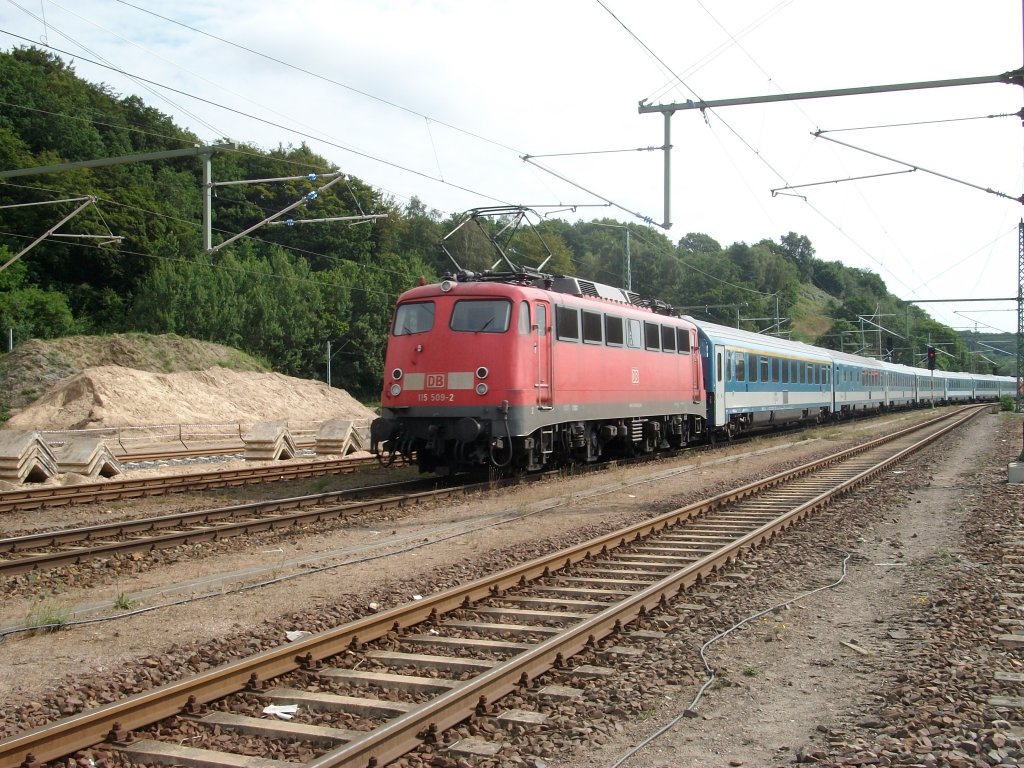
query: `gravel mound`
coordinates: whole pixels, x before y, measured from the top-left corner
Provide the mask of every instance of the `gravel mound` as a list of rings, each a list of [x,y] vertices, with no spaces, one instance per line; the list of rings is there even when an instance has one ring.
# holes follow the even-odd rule
[[[245,423],[270,420],[320,420],[332,418],[355,419],[373,418],[374,413],[343,390],[329,387],[325,383],[285,376],[281,374],[239,371],[216,367],[205,370],[168,373],[155,373],[114,365],[90,367],[57,385],[38,400],[8,420],[5,428],[27,430],[52,430],[183,424]]]

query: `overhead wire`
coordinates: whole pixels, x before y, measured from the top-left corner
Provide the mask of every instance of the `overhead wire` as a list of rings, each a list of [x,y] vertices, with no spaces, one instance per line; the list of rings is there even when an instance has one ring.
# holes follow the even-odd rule
[[[486,138],[470,131],[466,131],[458,127],[442,121],[431,118],[418,111],[409,109],[393,102],[386,100],[352,87],[346,84],[322,76],[301,67],[297,67],[287,62],[268,55],[226,39],[213,35],[195,27],[174,20],[122,0],[118,0],[121,4],[162,19],[224,43],[283,65],[333,84],[350,90],[361,95],[374,99],[393,107],[421,117],[428,121],[432,120],[437,123],[498,146],[513,151],[517,151],[507,145]],[[424,174],[394,163],[390,163],[374,156],[359,152],[343,145],[336,144],[332,142],[326,142],[346,151],[352,151],[373,160],[387,163],[387,164],[402,170],[413,172],[426,178],[444,183],[474,194],[480,194],[472,190],[467,189],[458,185],[451,185],[441,177],[437,178],[433,177],[428,174]],[[658,62],[667,71],[671,72],[671,70],[655,53],[652,49],[648,46],[623,23],[608,7],[602,0],[598,0],[601,6],[626,29],[633,38],[644,48],[648,55]],[[724,120],[720,116],[715,115],[725,125],[757,156],[766,164],[773,173],[781,179],[785,180],[784,176],[775,168],[766,162],[762,154],[747,142]],[[784,2],[779,4],[769,12],[765,14],[752,25],[748,25],[747,29],[751,29],[763,23],[772,15],[786,6],[790,2]],[[262,120],[239,110],[230,110],[237,113],[281,128],[285,130],[292,130],[282,126],[278,125],[270,121]],[[877,263],[884,270],[888,273],[893,274],[886,269],[884,264],[876,258],[866,249],[858,245],[860,249]],[[321,140],[314,136],[300,133],[300,134],[317,141]],[[734,36],[732,36],[733,43],[738,45],[738,39]],[[749,54],[740,45],[740,48],[749,58]],[[844,232],[844,236],[853,241],[853,240],[848,234]],[[485,196],[489,199],[496,200],[496,198]],[[831,220],[832,226],[836,226]],[[686,83],[679,78],[680,82]]]
[[[373,263],[365,263],[344,259],[335,255],[323,253],[267,240],[250,235],[251,240],[306,256],[313,256],[337,265],[346,264],[355,266],[364,271],[370,271],[402,277],[405,273],[385,268]],[[104,203],[151,216],[175,222],[198,230],[202,226],[194,221],[154,211],[102,197],[96,197],[97,209],[100,203]],[[173,259],[148,253],[119,250],[121,253],[183,263],[192,263],[186,259]],[[31,189],[39,191],[66,193],[66,190],[59,190],[42,187],[16,184],[0,180],[0,185]],[[29,236],[11,233],[0,233],[14,238],[25,239]],[[345,287],[344,285],[330,282],[322,282],[318,284],[334,287]],[[219,234],[232,234],[223,230],[215,229]],[[395,295],[376,292],[382,295]]]
[[[372,295],[394,298],[396,293],[371,289],[356,283],[340,283],[331,281],[287,276],[271,271],[265,272],[254,271],[238,267],[227,266],[222,263],[208,262],[199,266],[193,258],[163,256],[146,251],[136,251],[119,248],[118,254],[122,256],[132,256],[160,261],[182,264],[193,267],[200,266],[205,269],[260,278],[267,278],[276,281],[285,281],[312,286],[334,288]],[[0,236],[29,240],[30,236],[0,231]],[[87,243],[79,243],[75,247],[101,250],[103,246]],[[361,266],[358,262],[348,262],[354,265]],[[289,251],[288,246],[278,246]],[[311,274],[324,274],[322,271]]]
[[[910,292],[912,296],[916,294],[910,286],[867,248],[836,223],[819,208],[804,197],[803,202],[816,214],[838,231],[862,253],[874,262],[885,273]],[[765,158],[764,153],[754,147],[744,138],[716,110],[708,108],[706,111],[723,123],[744,146],[754,154],[756,158],[787,185],[789,180]],[[779,92],[786,93],[767,72],[702,2],[697,2],[707,15],[733,40],[736,45],[769,80]],[[858,186],[857,192],[877,221],[882,222]],[[911,271],[911,275],[917,276],[914,266],[897,246],[897,250]],[[800,105],[796,105],[797,109],[808,121],[812,122],[808,114]],[[781,10],[782,4],[773,10]],[[759,196],[755,198],[756,202],[760,200]],[[765,211],[769,218],[773,217]]]
[[[145,53],[178,69],[199,80],[226,92],[233,96],[280,117],[290,119],[307,129],[311,131],[317,131],[315,127],[297,120],[294,114],[285,114],[249,98],[243,94],[217,83],[201,74],[170,60],[151,49],[145,47],[94,21],[83,16],[53,0],[47,0],[50,4],[112,36]],[[220,136],[226,135],[221,131]]]
[[[881,271],[888,275],[913,296],[918,295],[910,286],[869,249],[859,242],[815,205],[805,198],[804,202],[813,212],[838,231],[847,240],[879,267]],[[757,149],[714,109],[709,108],[703,111],[707,122],[709,113],[716,118],[763,164],[780,179],[788,183],[784,175]],[[729,31],[707,8],[702,2],[697,3],[729,37],[731,42],[746,55],[780,92],[784,92],[777,83]],[[646,52],[667,69],[665,62],[634,32],[615,14],[611,11],[603,0],[597,0],[598,4],[608,12]],[[685,80],[681,73],[670,86],[666,86],[663,91],[681,85],[692,95],[699,98],[698,94]],[[744,30],[749,30],[761,24],[789,3],[781,3]],[[899,246],[889,237],[890,242],[901,256],[913,276],[918,277],[916,269]],[[857,192],[880,225],[881,219],[859,187]],[[728,46],[720,46],[702,66],[725,51]],[[752,194],[752,198],[762,209],[768,218],[774,218],[761,204],[758,196]],[[797,105],[798,111],[810,120],[808,114]],[[888,230],[883,227],[883,231],[888,234]],[[741,172],[740,179],[745,178]],[[726,157],[730,156],[726,150]]]
[[[196,33],[309,76],[418,117],[427,119],[455,131],[517,154],[522,154],[522,151],[423,113],[325,76],[270,55],[157,13],[124,0],[114,0],[120,4]]]
[[[213,132],[217,134],[219,130],[199,116],[191,112],[186,108],[149,87],[144,79],[138,78],[130,73],[117,69],[120,73],[124,75],[155,97],[172,105]],[[112,68],[116,68],[113,64],[102,56],[60,29],[50,24],[48,27],[73,44],[77,46],[94,58],[99,59]],[[30,17],[45,24],[40,17],[20,5],[14,0],[7,0],[10,4]],[[45,46],[50,47],[48,41]]]
[[[430,124],[435,123],[462,134],[522,156],[524,152],[509,145],[474,132],[416,110],[315,72],[209,32],[192,25],[181,22],[124,0],[115,0],[121,4],[209,38],[296,71],[423,119],[426,124],[429,139],[433,148],[435,162],[438,168],[438,181],[446,184],[439,160],[433,135],[430,129]],[[591,194],[596,194],[560,175],[560,179]],[[489,196],[484,196],[490,200],[504,203],[508,202]],[[642,219],[650,219],[639,214],[633,214]]]
[[[432,176],[426,173],[331,140],[323,139],[304,132],[214,101],[184,91],[137,75],[132,75],[117,67],[98,61],[79,56],[79,60],[134,78],[182,95],[203,103],[311,140],[319,142],[364,158],[428,180],[437,182],[493,202],[508,205],[512,203],[479,191]],[[23,36],[1,29],[0,33],[28,42],[34,42]],[[48,45],[48,49],[70,56],[75,56],[67,51]]]

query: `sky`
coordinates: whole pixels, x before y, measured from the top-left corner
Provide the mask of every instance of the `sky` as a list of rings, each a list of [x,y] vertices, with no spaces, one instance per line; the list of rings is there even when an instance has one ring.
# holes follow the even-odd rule
[[[73,60],[77,75],[122,95],[135,94],[210,144],[226,138],[267,149],[303,144],[404,206],[413,197],[445,215],[483,206],[521,204],[570,222],[608,217],[624,224],[654,223],[674,243],[690,232],[705,233],[724,246],[778,239],[791,231],[809,238],[818,258],[875,272],[904,300],[957,299],[920,305],[936,319],[955,328],[1015,332],[1016,302],[985,300],[1017,296],[1018,226],[1024,214],[1023,88],[997,83],[676,111],[671,118],[670,208],[665,211],[664,116],[639,113],[639,106],[996,76],[1023,66],[1024,25],[1021,0],[862,0],[856,3],[819,0],[311,0],[286,3],[263,0],[0,0],[0,48],[37,44]],[[906,318],[888,317],[876,321],[901,334]]]

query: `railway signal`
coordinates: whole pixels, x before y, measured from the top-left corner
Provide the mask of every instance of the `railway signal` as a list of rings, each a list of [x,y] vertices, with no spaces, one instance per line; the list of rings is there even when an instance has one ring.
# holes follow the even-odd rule
[[[930,371],[934,371],[936,366],[936,347],[928,345],[927,350],[927,360],[928,366],[927,366]]]

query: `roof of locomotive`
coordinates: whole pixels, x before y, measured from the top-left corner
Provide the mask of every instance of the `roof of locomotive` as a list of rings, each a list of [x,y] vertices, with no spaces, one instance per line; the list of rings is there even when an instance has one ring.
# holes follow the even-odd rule
[[[653,316],[658,316],[694,324],[693,319],[679,314],[669,305],[661,301],[643,298],[638,294],[610,286],[570,276],[554,276],[526,272],[522,273],[495,273],[446,275],[440,282],[418,286],[403,293],[399,298],[399,302],[420,300],[444,295],[507,296],[517,293],[532,294],[539,293],[556,302],[560,297],[574,298],[606,308],[610,306],[617,307],[620,311],[631,310]]]

